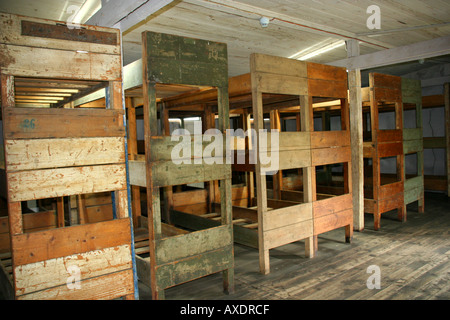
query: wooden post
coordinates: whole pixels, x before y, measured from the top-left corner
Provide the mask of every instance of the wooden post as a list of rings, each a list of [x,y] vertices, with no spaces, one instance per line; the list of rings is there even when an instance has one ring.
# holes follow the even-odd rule
[[[305,132],[309,132],[313,130],[313,126],[312,97],[306,96],[300,96],[300,125],[301,131]],[[312,167],[307,167],[302,169],[303,187],[304,196],[303,203],[312,203],[316,198],[315,173],[315,169]],[[313,236],[305,239],[305,255],[310,258],[314,257],[318,249],[318,240],[317,236]]]
[[[282,174],[281,170],[277,170],[279,171],[273,175],[273,188],[272,186],[273,191],[273,195],[274,199],[278,199],[281,200],[282,178]],[[274,129],[279,131],[279,133],[281,129],[280,116],[279,110],[273,110],[271,111],[270,112],[270,129]]]
[[[128,152],[130,160],[137,160],[138,149],[137,144],[137,136],[136,115],[136,111],[135,106],[133,102],[133,98],[127,97],[125,101],[128,115]],[[132,196],[132,216],[134,229],[138,227],[139,220],[139,216],[141,216],[141,211],[140,186],[131,186]]]
[[[57,200],[57,227],[63,227],[65,226],[64,215],[64,197],[58,197]]]
[[[450,198],[450,83],[446,83],[444,86],[445,108],[445,117],[446,139],[446,143],[447,169],[447,193]]]
[[[360,69],[348,70],[349,94],[350,124],[351,146],[352,168],[351,166],[352,176],[353,208],[354,212],[354,230],[363,231],[364,227],[364,172],[363,149],[363,134],[362,107],[361,84],[361,74]],[[346,40],[348,58],[359,56],[359,44],[357,40]]]

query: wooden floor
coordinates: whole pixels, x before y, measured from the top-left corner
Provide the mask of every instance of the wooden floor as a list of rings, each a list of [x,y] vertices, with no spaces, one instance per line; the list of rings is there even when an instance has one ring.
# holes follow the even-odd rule
[[[374,231],[372,215],[365,214],[365,231],[355,232],[352,245],[344,243],[344,230],[333,231],[319,237],[319,253],[314,259],[306,259],[303,242],[294,243],[270,251],[271,273],[265,276],[258,272],[258,250],[239,245],[235,245],[235,294],[225,295],[222,291],[222,277],[220,273],[212,275],[181,285],[166,290],[166,300],[175,300],[322,300],[343,299],[358,300],[362,299],[391,300],[429,299],[442,300],[450,300],[450,200],[445,194],[427,193],[425,201],[425,214],[418,214],[416,202],[408,206],[407,222],[400,223],[395,212],[383,214],[380,231]],[[381,289],[367,289],[367,280],[372,274],[367,273],[367,268],[372,265],[379,266],[381,274]],[[140,300],[151,299],[148,287],[140,284]]]

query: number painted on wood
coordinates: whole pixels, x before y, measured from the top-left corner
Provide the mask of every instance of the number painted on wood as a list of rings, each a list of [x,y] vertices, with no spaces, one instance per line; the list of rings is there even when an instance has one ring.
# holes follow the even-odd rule
[[[35,119],[24,119],[21,123],[20,127],[22,128],[33,129],[35,128]]]

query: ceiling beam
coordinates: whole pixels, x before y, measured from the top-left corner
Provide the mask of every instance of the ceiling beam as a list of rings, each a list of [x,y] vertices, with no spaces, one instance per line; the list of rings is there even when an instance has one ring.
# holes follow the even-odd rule
[[[362,70],[391,65],[439,56],[450,54],[450,35],[405,46],[383,50],[372,53],[331,62],[329,65],[344,67],[350,70],[355,69],[360,69]]]
[[[121,30],[123,34],[127,33],[141,25],[149,20],[174,6],[183,0],[129,0],[125,1],[121,0],[109,0],[105,1],[102,1],[102,8],[94,14],[85,24],[107,27],[117,28]]]

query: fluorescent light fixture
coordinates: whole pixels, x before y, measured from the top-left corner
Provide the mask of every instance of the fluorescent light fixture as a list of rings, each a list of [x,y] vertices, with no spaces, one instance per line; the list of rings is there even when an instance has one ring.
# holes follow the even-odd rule
[[[295,54],[289,57],[289,58],[303,61],[319,55],[330,51],[340,47],[344,45],[346,41],[339,40],[323,46],[319,47],[320,44],[311,47],[298,52]],[[316,50],[315,48],[320,47]]]
[[[183,119],[185,120],[183,121],[201,121],[201,118],[199,117],[188,117]]]
[[[75,51],[78,53],[88,53],[88,51],[80,50]]]

